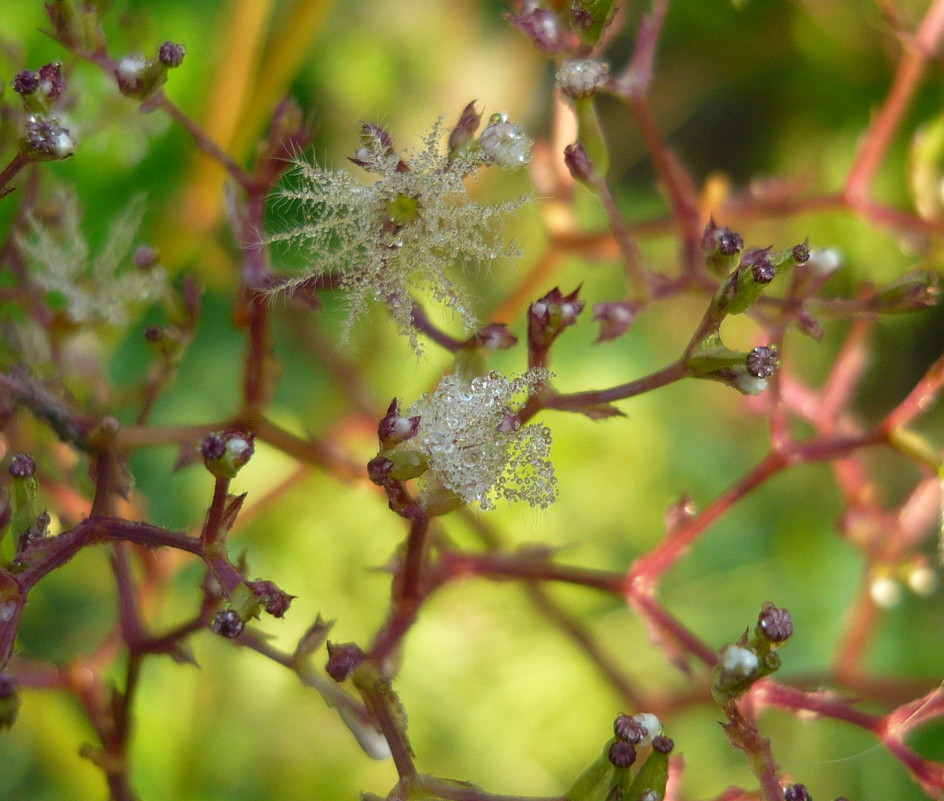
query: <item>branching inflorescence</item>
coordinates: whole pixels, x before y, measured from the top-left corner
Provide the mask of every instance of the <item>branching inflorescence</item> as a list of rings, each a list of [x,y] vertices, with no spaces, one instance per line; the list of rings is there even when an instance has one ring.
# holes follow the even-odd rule
[[[295,674],[326,701],[366,754],[391,763],[386,801],[519,799],[429,772],[398,691],[404,661],[431,667],[441,654],[404,649],[420,619],[443,615],[452,643],[484,641],[427,603],[442,589],[470,578],[520,584],[537,620],[565,632],[624,705],[603,745],[571,741],[567,722],[541,735],[586,754],[589,768],[562,783],[546,768],[547,801],[682,801],[689,777],[712,767],[684,754],[722,737],[754,777],[714,776],[719,800],[811,801],[815,764],[782,767],[764,709],[835,721],[864,733],[931,799],[944,794],[944,764],[906,740],[912,731],[944,716],[944,694],[935,677],[879,671],[866,655],[884,613],[903,604],[905,588],[925,598],[937,589],[935,534],[942,530],[944,459],[933,424],[921,429],[944,384],[939,341],[906,392],[864,419],[855,399],[875,319],[934,306],[940,296],[944,122],[915,134],[914,212],[877,202],[870,192],[930,59],[944,40],[944,0],[934,0],[912,31],[897,3],[880,4],[903,42],[891,91],[867,129],[840,191],[726,194],[698,184],[666,143],[649,97],[670,0],[653,0],[641,16],[608,0],[513,2],[506,20],[556,68],[556,129],[533,138],[502,113],[483,121],[471,102],[450,129],[438,121],[415,153],[398,149],[385,127],[363,124],[351,171],[322,169],[300,155],[315,139],[305,114],[291,99],[279,103],[249,165],[164,94],[173,70],[186,74],[187,47],[169,39],[146,54],[119,52],[105,26],[104,3],[55,0],[45,10],[62,60],[12,72],[0,117],[0,211],[11,210],[0,253],[3,348],[0,353],[0,450],[6,454],[0,506],[0,728],[14,727],[31,692],[58,691],[77,700],[95,741],[80,750],[100,771],[113,801],[136,800],[134,723],[146,665],[168,656],[181,665],[198,662],[200,635],[220,637],[242,650],[231,658],[264,658]],[[812,677],[790,668],[798,634],[826,624],[764,600],[752,628],[713,596],[697,603],[726,636],[702,636],[659,593],[666,577],[691,551],[743,499],[768,491],[775,476],[826,463],[834,476],[839,535],[858,560],[842,633]],[[70,120],[85,98],[71,83],[87,67],[101,73],[113,98],[173,120],[231,183],[226,208],[237,245],[227,290],[213,289],[215,303],[230,303],[238,330],[201,331],[201,291],[180,252],[168,262],[138,235],[156,213],[141,194],[131,194],[97,250],[84,232],[80,197],[60,177],[57,162],[81,158],[85,130]],[[566,491],[579,441],[550,435],[555,413],[579,412],[584,426],[622,426],[623,402],[680,382],[698,396],[700,435],[726,439],[767,426],[763,455],[700,508],[676,485],[661,536],[627,560],[624,534],[649,525],[646,510],[622,507],[616,566],[595,569],[563,562],[553,541],[510,549],[499,506],[520,502],[568,521],[567,541],[599,539],[595,507],[628,490],[653,461],[637,442],[620,439],[581,498]],[[343,512],[333,517],[323,494],[304,509],[364,573],[382,563],[391,577],[387,608],[338,621],[339,633],[381,621],[364,641],[332,641],[332,626],[318,614],[288,650],[270,638],[272,618],[291,621],[297,596],[350,610],[302,569],[292,593],[249,567],[265,548],[288,548],[290,563],[311,558],[309,529],[296,541],[278,513],[293,487],[307,481],[338,496]],[[34,653],[23,631],[27,601],[43,597],[49,576],[92,548],[108,549],[108,569],[87,582],[110,587],[116,606],[109,635],[60,659]],[[505,232],[524,199],[491,204],[471,196],[468,183],[485,169],[529,167],[546,225],[544,250],[497,309],[488,310],[476,289],[519,253]],[[844,271],[836,242],[799,241],[789,219],[840,212],[907,240],[922,262],[881,280]],[[210,352],[241,335],[241,379],[227,412],[192,419],[157,417],[195,341],[210,338]],[[626,107],[655,173],[669,216],[631,222],[615,165],[617,137],[597,117],[601,94]],[[600,593],[625,605],[644,624],[649,639],[612,648],[547,588],[556,583]],[[175,493],[133,457],[158,445],[177,449],[177,469],[209,486],[201,508],[180,532],[158,523],[150,510]],[[380,301],[416,356],[427,341],[449,359],[448,367],[422,388],[410,381],[395,337],[369,338],[370,352],[348,357],[354,322],[372,301]],[[316,409],[292,410],[315,434],[290,429],[276,389],[316,366],[325,370]],[[358,507],[386,503],[393,554],[360,551],[353,534]],[[670,356],[650,373],[620,372],[647,340],[636,324],[646,315],[672,335],[652,351]],[[233,489],[274,449],[291,458],[296,470],[266,491]],[[797,342],[837,340],[844,337],[820,387],[810,382]],[[131,387],[112,377],[119,349],[138,334],[152,363]],[[584,324],[587,301],[600,330],[595,344],[616,342],[628,358],[598,363],[570,332]],[[339,290],[351,311],[340,331],[324,331],[318,296]],[[684,738],[686,710],[709,707],[724,727]],[[602,255],[620,264],[619,290],[606,289],[588,264]],[[678,681],[635,673],[642,654],[681,669]],[[451,745],[459,740],[445,704],[425,726]],[[268,532],[245,548],[230,539],[255,516]],[[282,319],[306,353],[300,360],[281,354]],[[734,427],[713,400],[716,391],[742,401]],[[777,536],[764,507],[751,548]],[[158,609],[168,599],[191,612],[167,625]],[[277,267],[287,249],[307,262],[301,273]],[[678,246],[671,258],[649,249],[648,240],[670,238]],[[301,749],[318,774],[324,738]],[[585,201],[600,212],[595,228],[577,225]],[[430,296],[448,312],[441,326],[423,308]],[[526,643],[498,654],[510,664],[534,649]],[[363,433],[376,425],[376,452],[367,460]],[[616,44],[624,32],[634,40],[628,60]],[[770,581],[770,597],[791,592],[787,582]],[[556,680],[537,689],[542,700],[556,695]],[[511,714],[475,725],[512,726]],[[282,58],[294,38],[274,36]],[[549,86],[533,91],[550,108]],[[464,687],[446,692],[467,703]]]

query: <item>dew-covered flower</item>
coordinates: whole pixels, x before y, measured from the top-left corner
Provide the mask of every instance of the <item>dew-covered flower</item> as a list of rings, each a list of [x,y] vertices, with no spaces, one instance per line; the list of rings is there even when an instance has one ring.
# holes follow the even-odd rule
[[[523,375],[510,379],[494,371],[469,381],[457,375],[446,375],[434,391],[420,399],[406,414],[419,417],[418,434],[407,443],[428,457],[429,471],[442,486],[455,493],[466,503],[478,502],[482,509],[492,509],[499,498],[510,502],[522,500],[534,507],[546,507],[555,500],[557,492],[553,466],[550,460],[551,432],[542,424],[519,425],[512,406],[547,380],[547,371],[533,368]]]
[[[418,153],[398,154],[388,133],[378,126],[364,125],[354,163],[380,178],[366,186],[347,171],[328,171],[302,160],[296,164],[296,184],[282,191],[282,197],[297,204],[303,220],[298,226],[272,236],[271,241],[284,241],[303,246],[310,254],[311,268],[270,290],[274,292],[300,285],[319,275],[334,274],[346,293],[350,311],[349,326],[372,299],[386,302],[401,332],[408,335],[415,350],[420,348],[411,324],[413,291],[425,291],[454,312],[469,331],[477,324],[466,289],[447,275],[450,268],[493,264],[520,254],[504,239],[503,218],[522,205],[522,199],[489,206],[470,200],[464,181],[483,166],[521,167],[528,162],[531,144],[519,127],[502,118],[486,127],[480,137],[448,152],[441,146],[445,131],[441,120],[431,129]]]
[[[91,257],[89,245],[79,226],[80,211],[74,191],[63,189],[59,199],[58,218],[49,224],[30,215],[28,219],[33,235],[17,237],[17,244],[32,261],[30,277],[41,288],[62,298],[65,316],[73,323],[80,325],[106,324],[122,328],[128,324],[136,307],[163,298],[168,288],[168,277],[164,269],[156,265],[147,270],[137,269],[132,263],[131,249],[143,212],[143,204],[140,198],[130,203],[122,214],[112,223],[105,245],[97,255]]]

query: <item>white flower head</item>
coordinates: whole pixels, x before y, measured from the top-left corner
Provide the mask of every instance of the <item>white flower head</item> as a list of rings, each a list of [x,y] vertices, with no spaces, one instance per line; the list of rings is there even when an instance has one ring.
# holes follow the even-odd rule
[[[511,502],[522,500],[534,507],[546,507],[556,499],[556,480],[550,459],[551,433],[543,424],[516,425],[511,406],[547,380],[547,371],[534,368],[521,376],[509,379],[494,371],[469,381],[457,375],[445,376],[434,391],[420,399],[406,414],[420,418],[417,436],[409,443],[428,457],[430,471],[443,486],[460,496],[467,503],[478,502],[482,509],[493,509],[498,498]]]
[[[386,302],[401,332],[408,335],[415,350],[420,347],[411,324],[413,290],[424,290],[455,313],[468,331],[478,325],[467,291],[446,274],[454,266],[492,265],[500,260],[519,256],[518,250],[504,240],[503,218],[522,205],[523,199],[489,206],[470,200],[463,181],[480,167],[497,162],[498,156],[475,147],[449,157],[442,149],[443,127],[441,119],[426,136],[422,150],[402,156],[393,150],[388,134],[375,126],[365,126],[355,162],[380,178],[373,185],[365,186],[347,172],[326,170],[304,161],[297,162],[297,185],[282,192],[283,197],[299,205],[303,220],[299,226],[273,236],[270,240],[299,244],[310,252],[312,267],[275,290],[290,288],[325,273],[335,273],[346,293],[350,309],[349,327],[371,299]],[[499,152],[511,160],[523,158],[521,141],[507,132]]]
[[[30,279],[45,290],[59,294],[64,302],[64,313],[74,324],[85,325],[105,324],[120,327],[128,326],[137,307],[165,298],[168,289],[168,275],[162,267],[155,265],[146,270],[138,269],[132,265],[131,250],[143,213],[143,202],[141,196],[132,201],[110,227],[107,242],[98,254],[92,258],[88,243],[79,226],[80,210],[74,190],[63,188],[58,199],[60,216],[55,225],[46,223],[31,215],[28,219],[33,236],[17,236],[17,244],[32,260]]]

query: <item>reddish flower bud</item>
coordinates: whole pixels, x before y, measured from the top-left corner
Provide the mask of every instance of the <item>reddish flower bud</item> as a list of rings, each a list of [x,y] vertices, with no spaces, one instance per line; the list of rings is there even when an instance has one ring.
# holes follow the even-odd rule
[[[174,68],[178,67],[182,64],[186,51],[185,45],[167,41],[160,46],[158,53],[158,58],[161,64],[169,68]]]
[[[564,152],[564,161],[570,173],[574,179],[583,183],[588,183],[592,181],[595,174],[593,162],[583,145],[579,142],[565,146]]]
[[[367,659],[360,647],[354,643],[337,644],[328,642],[327,647],[329,658],[326,667],[326,671],[336,682],[341,682],[347,679],[355,669]]]
[[[34,459],[28,455],[23,453],[15,454],[9,466],[9,471],[12,476],[16,478],[30,478],[35,475],[36,467]]]
[[[608,751],[608,758],[613,765],[620,768],[628,768],[636,761],[637,755],[636,749],[634,745],[626,740],[618,739],[610,747]]]

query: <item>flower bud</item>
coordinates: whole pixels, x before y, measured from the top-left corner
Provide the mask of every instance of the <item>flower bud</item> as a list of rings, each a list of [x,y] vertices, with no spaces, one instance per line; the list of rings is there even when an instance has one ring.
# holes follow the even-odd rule
[[[624,740],[618,739],[610,745],[607,756],[610,762],[617,768],[628,768],[636,761],[637,755],[635,746],[631,743]]]
[[[629,301],[607,302],[595,304],[593,308],[594,313],[593,320],[601,323],[600,330],[596,343],[611,341],[623,335],[630,327],[641,310],[641,304]]]
[[[652,742],[652,746],[654,750],[665,755],[671,753],[674,748],[674,741],[670,738],[663,735],[659,735],[654,738]]]
[[[647,727],[639,720],[635,717],[625,714],[621,714],[614,720],[614,733],[617,738],[635,744],[639,744],[648,733]]]
[[[783,790],[784,801],[813,801],[806,787],[802,784],[795,784],[787,785]]]
[[[658,717],[651,713],[640,713],[633,716],[633,718],[644,730],[643,737],[639,740],[638,744],[643,746],[651,743],[662,731],[662,724]]]
[[[746,361],[746,370],[752,376],[759,379],[765,379],[773,375],[777,370],[779,366],[779,362],[777,348],[773,345],[769,346],[759,346],[754,348],[748,353]]]
[[[13,79],[11,84],[14,91],[21,95],[26,96],[34,94],[40,86],[40,79],[38,73],[30,70],[24,70],[17,74]]]
[[[481,114],[475,110],[475,101],[471,101],[463,110],[458,121],[450,133],[448,141],[448,151],[451,159],[473,141],[474,134],[478,130],[481,120]]]
[[[758,634],[773,643],[781,643],[788,639],[793,633],[793,623],[792,618],[788,610],[776,607],[770,602],[765,602],[759,615],[756,630]]]
[[[591,184],[595,177],[594,165],[584,146],[579,142],[565,146],[564,153],[564,162],[571,175],[575,180],[585,184]]]
[[[499,350],[505,350],[510,348],[517,344],[517,338],[510,332],[505,324],[499,323],[492,323],[484,326],[474,334],[474,339],[477,345],[486,349],[494,351]]]
[[[206,467],[215,477],[223,479],[233,479],[254,453],[254,434],[232,430],[223,432],[213,432],[205,436],[200,445],[200,450]]]
[[[36,469],[36,465],[34,459],[27,454],[21,453],[14,455],[8,468],[11,476],[17,479],[30,479],[34,477]]]
[[[126,96],[141,100],[145,100],[161,89],[168,79],[168,69],[177,67],[182,63],[186,50],[185,46],[166,41],[159,49],[157,59],[146,59],[138,53],[122,58],[115,69],[115,75],[120,92]]]
[[[883,609],[891,609],[896,607],[902,602],[902,590],[901,585],[894,577],[887,575],[879,575],[871,580],[869,587],[869,593],[872,600],[877,606]]]
[[[529,346],[533,352],[546,350],[558,335],[566,328],[574,324],[585,303],[578,299],[579,287],[566,296],[556,287],[530,306],[528,317],[528,332]]]
[[[361,146],[350,160],[355,164],[370,172],[383,173],[385,160],[394,155],[393,141],[391,135],[382,127],[367,123],[363,123],[360,136]],[[408,167],[401,161],[398,167],[398,171],[408,171]]]
[[[326,667],[326,671],[336,682],[341,682],[347,679],[359,665],[366,661],[367,657],[359,646],[354,643],[335,644],[329,641],[327,647],[329,658]]]
[[[20,150],[27,156],[37,161],[58,160],[66,159],[74,154],[76,145],[75,139],[69,130],[56,118],[34,115],[30,115],[27,120],[25,134],[20,143]]]
[[[601,88],[606,85],[609,77],[608,66],[601,62],[590,59],[580,59],[582,60],[565,61],[559,66],[556,77],[559,88],[564,95],[572,99],[592,97]]]
[[[223,637],[230,639],[234,639],[240,635],[244,629],[245,623],[238,613],[233,609],[222,610],[216,614],[211,624],[211,630],[215,633]]]
[[[576,48],[579,44],[579,39],[569,30],[564,26],[553,11],[542,6],[538,0],[525,0],[519,14],[507,14],[509,20],[536,45],[539,49],[548,54],[555,54],[565,52]]]
[[[186,51],[186,45],[166,41],[160,47],[158,51],[158,58],[161,64],[169,68],[175,68],[180,66],[183,62]]]
[[[407,418],[400,414],[400,404],[395,397],[388,408],[385,416],[380,421],[378,428],[378,438],[382,449],[386,450],[415,436],[419,428],[420,418],[416,416]]]
[[[297,597],[283,592],[274,582],[258,580],[245,583],[260,602],[267,613],[277,618],[281,618],[288,610],[293,599]]]
[[[743,249],[744,243],[741,236],[727,227],[718,226],[712,217],[705,229],[702,240],[702,251],[705,255],[707,267],[717,275],[722,276],[728,275],[739,263],[740,254]]]
[[[505,169],[515,169],[525,166],[530,162],[533,143],[520,125],[508,122],[506,114],[495,114],[490,118],[488,126],[483,130],[479,137],[479,143],[492,162]]]
[[[391,475],[394,467],[394,462],[386,456],[382,455],[378,455],[370,460],[367,465],[368,476],[372,483],[382,486],[393,477]]]

